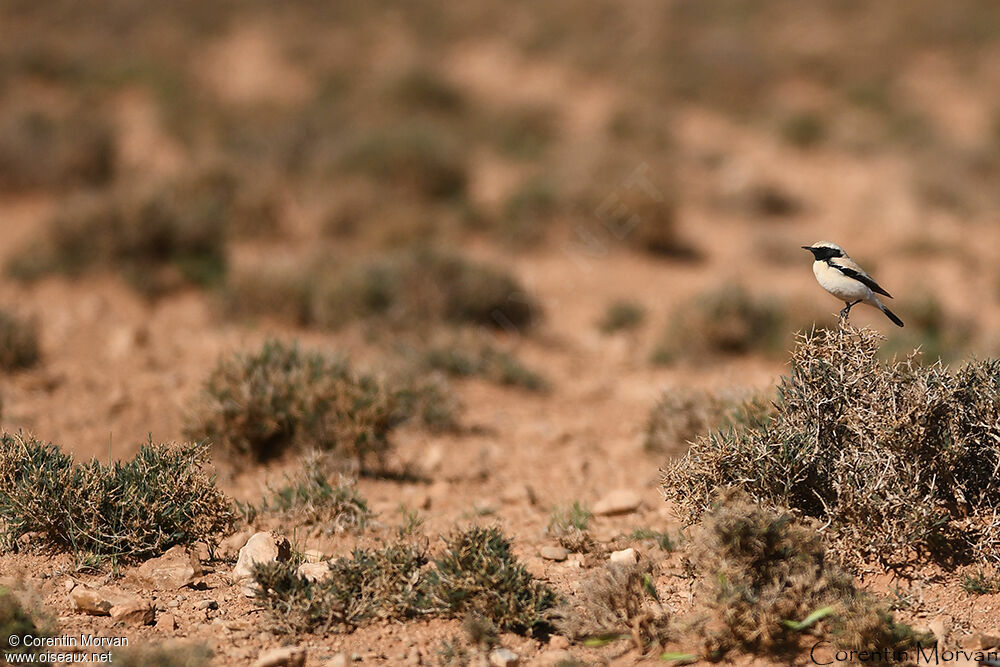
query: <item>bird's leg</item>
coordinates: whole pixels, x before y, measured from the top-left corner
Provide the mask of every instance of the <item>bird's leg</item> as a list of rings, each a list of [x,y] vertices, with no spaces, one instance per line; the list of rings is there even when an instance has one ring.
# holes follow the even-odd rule
[[[851,308],[862,301],[860,299],[853,302],[845,302],[845,308],[840,311],[840,323],[842,327],[848,320]]]

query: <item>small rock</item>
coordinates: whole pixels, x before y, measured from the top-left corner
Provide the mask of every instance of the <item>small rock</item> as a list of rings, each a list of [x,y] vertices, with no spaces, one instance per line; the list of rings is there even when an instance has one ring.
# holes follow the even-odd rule
[[[613,552],[608,559],[612,562],[626,564],[635,564],[638,560],[638,554],[636,550],[630,547],[623,550]]]
[[[347,667],[352,662],[350,657],[345,652],[340,652],[335,655],[324,663],[322,667]]]
[[[937,617],[930,622],[929,628],[937,640],[938,646],[942,647],[950,634],[953,620],[951,616],[943,615]]]
[[[327,562],[320,562],[316,563],[304,562],[297,568],[297,574],[301,577],[313,582],[322,581],[330,577],[332,573]]]
[[[106,587],[94,589],[81,584],[72,589],[70,596],[77,610],[92,615],[109,616],[113,607],[138,601],[138,599],[114,588]]]
[[[163,613],[158,616],[155,625],[155,627],[159,630],[170,632],[174,631],[177,626],[176,619],[174,615],[170,613]]]
[[[237,583],[246,597],[253,597],[258,586],[253,579],[252,569],[254,564],[268,562],[280,562],[287,561],[291,555],[291,549],[289,541],[276,533],[270,532],[259,532],[250,537],[246,544],[240,549],[236,565],[230,577],[233,583]]]
[[[67,593],[73,592],[71,591],[76,587],[76,582],[72,579],[67,579],[64,583],[64,587]]]
[[[544,559],[558,562],[565,561],[569,554],[568,550],[559,546],[545,546],[540,549],[539,554]]]
[[[989,633],[977,633],[963,637],[960,641],[960,645],[965,649],[971,651],[984,650],[996,647],[1000,647],[1000,632],[991,632]]]
[[[198,577],[202,576],[203,572],[196,555],[182,545],[176,545],[159,557],[148,560],[126,574],[126,582],[149,590],[175,590],[189,585]]]
[[[570,641],[567,637],[560,635],[551,635],[548,643],[549,649],[558,650],[563,650],[568,649],[570,645]]]
[[[422,664],[422,656],[419,647],[415,646],[412,646],[407,653],[406,658],[406,665],[414,665],[418,666]]]
[[[219,607],[218,603],[214,600],[210,599],[206,599],[201,601],[197,603],[196,608],[197,610],[218,609]]]
[[[155,609],[148,601],[135,599],[121,604],[117,604],[110,609],[110,615],[113,621],[120,622],[131,625],[152,625],[155,621]]]
[[[517,667],[519,664],[519,656],[515,653],[505,648],[497,648],[489,653],[489,663],[494,667]]]
[[[282,647],[263,651],[251,667],[304,667],[306,656],[306,652],[305,648],[299,647]]]
[[[594,504],[592,512],[596,515],[605,516],[623,514],[634,512],[641,505],[641,496],[637,493],[629,489],[618,489],[607,494]]]

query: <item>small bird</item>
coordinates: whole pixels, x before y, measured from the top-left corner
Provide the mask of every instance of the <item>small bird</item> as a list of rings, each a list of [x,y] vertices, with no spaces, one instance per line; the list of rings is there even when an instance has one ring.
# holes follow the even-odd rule
[[[844,252],[838,244],[822,241],[802,248],[810,251],[814,255],[813,272],[818,282],[823,288],[846,304],[840,313],[841,320],[847,320],[852,307],[857,304],[863,302],[878,308],[895,324],[900,327],[904,326],[903,322],[879,300],[877,293],[892,299],[890,294],[880,286]]]

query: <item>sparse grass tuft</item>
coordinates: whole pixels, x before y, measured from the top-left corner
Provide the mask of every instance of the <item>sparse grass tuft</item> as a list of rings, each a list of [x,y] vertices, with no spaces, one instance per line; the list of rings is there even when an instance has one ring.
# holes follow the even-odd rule
[[[801,337],[792,355],[790,374],[780,381],[775,415],[766,423],[701,437],[684,457],[662,471],[663,492],[695,521],[706,509],[716,486],[741,486],[761,505],[786,507],[829,524],[826,532],[837,553],[850,562],[876,560],[899,568],[915,562],[914,555],[939,561],[1000,560],[1000,497],[994,492],[993,473],[1000,465],[1000,361],[974,361],[953,374],[938,364],[923,366],[910,359],[888,363],[879,360],[880,336],[869,329],[851,329],[841,332],[822,330]]]
[[[38,326],[34,320],[25,320],[8,311],[0,310],[0,369],[7,371],[29,368],[33,366],[38,362],[40,355]]]
[[[979,569],[972,573],[963,573],[961,580],[961,586],[964,591],[970,594],[977,595],[984,595],[1000,593],[1000,576],[987,576],[983,570]]]
[[[363,530],[372,515],[365,499],[357,492],[355,479],[333,469],[337,466],[330,460],[328,455],[313,452],[306,456],[302,466],[294,475],[286,476],[285,484],[274,490],[261,501],[260,505],[248,508],[252,514],[264,513],[277,515],[298,525],[320,525],[327,534],[341,533],[347,530]]]
[[[640,541],[651,540],[662,550],[668,552],[674,551],[677,547],[677,542],[672,538],[668,532],[661,532],[646,528],[638,528],[629,535],[629,539]]]
[[[198,444],[164,445],[150,443],[141,447],[134,459],[105,465],[95,460],[80,465],[54,445],[42,443],[31,437],[4,433],[0,440],[0,544],[10,548],[22,534],[38,533],[42,542],[74,553],[78,560],[90,555],[120,561],[135,561],[161,554],[174,545],[204,541],[214,545],[231,530],[235,519],[229,500],[214,486],[214,478],[203,470],[208,461],[207,446]]]
[[[555,593],[542,583],[532,577],[511,551],[511,541],[497,528],[472,527],[464,531],[456,531],[445,539],[445,550],[434,562],[435,567],[427,573],[427,587],[431,608],[444,615],[454,617],[472,613],[492,621],[499,630],[531,634],[544,631],[548,626],[547,611],[557,603]]]
[[[289,632],[313,632],[324,633],[332,629],[349,631],[375,618],[390,619],[410,618],[422,613],[426,605],[421,587],[421,569],[428,562],[424,550],[408,543],[398,542],[379,550],[356,549],[351,557],[329,561],[331,575],[324,580],[313,582],[298,575],[294,561],[261,563],[255,567],[255,579],[262,586],[258,592],[258,602],[269,609],[282,630]]]
[[[670,319],[670,324],[653,353],[653,361],[657,363],[671,363],[681,358],[696,358],[710,354],[742,355],[754,352],[774,354],[782,348],[787,327],[786,312],[775,302],[755,299],[742,285],[724,285],[700,295],[676,309]]]
[[[363,462],[368,456],[381,457],[389,450],[388,434],[405,417],[399,413],[399,398],[375,377],[354,372],[347,361],[276,341],[269,341],[256,353],[222,357],[208,378],[188,420],[186,431],[192,438],[206,438],[221,450],[256,460],[265,460],[295,449],[311,447]]]
[[[634,329],[643,323],[646,317],[646,311],[642,304],[627,300],[617,300],[608,304],[604,314],[597,324],[600,331],[605,334],[611,334],[621,331]]]
[[[610,563],[589,578],[581,588],[579,604],[571,606],[567,603],[558,611],[559,617],[555,625],[561,633],[575,640],[588,641],[598,644],[623,639],[631,639],[635,648],[644,653],[664,646],[670,637],[670,615],[661,604],[654,583],[654,567],[649,560],[636,564]]]
[[[783,652],[798,649],[802,630],[809,628],[814,635],[827,637],[839,647],[859,649],[874,646],[891,650],[909,648],[934,639],[913,632],[909,627],[895,622],[887,606],[855,588],[852,578],[830,564],[822,538],[816,530],[795,520],[791,515],[766,509],[738,493],[729,493],[721,498],[716,508],[707,516],[704,532],[694,545],[691,561],[693,571],[701,573],[701,597],[715,622],[702,627],[708,653],[718,658],[734,649],[752,652]]]
[[[581,553],[587,553],[593,550],[597,545],[587,530],[592,514],[587,506],[575,500],[572,505],[566,508],[554,508],[547,530],[548,534],[556,537],[561,546],[572,552]]]

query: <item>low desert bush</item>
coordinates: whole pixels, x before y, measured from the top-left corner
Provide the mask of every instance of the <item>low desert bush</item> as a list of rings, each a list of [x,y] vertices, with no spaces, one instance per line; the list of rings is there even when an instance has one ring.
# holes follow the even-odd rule
[[[349,631],[373,619],[402,619],[428,615],[456,617],[472,614],[491,623],[501,630],[528,633],[546,628],[547,611],[555,604],[555,594],[528,573],[511,552],[511,542],[496,528],[473,528],[457,531],[446,538],[444,548],[429,568],[425,549],[411,540],[394,542],[379,550],[356,550],[351,557],[329,561],[331,577],[317,581],[311,581],[297,575],[294,562],[259,564],[254,576],[261,585],[257,601],[270,610],[282,629],[293,632]]]
[[[394,325],[412,327],[434,321],[519,329],[530,326],[539,313],[538,306],[515,277],[500,269],[467,259],[462,256],[424,247],[417,247],[368,259],[327,277],[320,277],[312,293],[310,303],[311,320],[321,326],[335,328],[355,319],[375,318]]]
[[[431,370],[440,371],[454,377],[480,377],[500,385],[517,387],[530,391],[541,392],[547,390],[549,386],[545,378],[537,372],[527,367],[512,353],[499,348],[484,337],[472,335],[453,335],[430,345],[422,352],[422,365]]]
[[[52,620],[41,617],[37,618],[8,587],[0,585],[0,660],[7,659],[3,664],[10,662],[15,665],[17,658],[11,656],[27,656],[34,653],[41,652],[42,649],[24,645],[24,636],[41,637],[51,636],[54,631]]]
[[[850,562],[877,560],[896,567],[914,563],[918,557],[944,561],[985,560],[1000,561],[1000,498],[992,476],[1000,466],[1000,361],[975,361],[952,373],[938,364],[922,366],[911,358],[886,363],[879,359],[880,336],[867,328],[839,331],[820,330],[800,337],[792,356],[790,373],[781,379],[775,411],[768,422],[700,437],[684,457],[669,465],[662,473],[663,492],[694,521],[709,507],[715,487],[740,486],[761,505],[788,508],[828,524],[825,532],[836,552]]]
[[[377,550],[357,549],[350,557],[329,561],[330,577],[314,582],[298,575],[294,561],[261,563],[255,567],[255,577],[259,585],[258,602],[269,609],[281,629],[287,632],[313,632],[324,633],[331,630],[349,631],[375,618],[399,620],[412,617],[425,612],[422,571],[428,561],[424,549],[409,543],[398,542]]]
[[[741,398],[734,394],[715,393],[693,390],[666,390],[651,410],[646,429],[645,448],[649,451],[661,453],[676,452],[683,449],[698,436],[739,427],[757,425],[769,419],[771,407],[757,396]]]
[[[670,638],[670,615],[661,604],[654,583],[654,566],[649,560],[634,564],[610,563],[589,578],[581,587],[578,604],[565,603],[557,612],[556,629],[572,639],[600,643],[622,639],[631,639],[635,648],[642,652],[663,647]]]
[[[27,320],[5,310],[0,310],[0,369],[7,371],[29,368],[37,363],[40,357],[38,325],[34,320]]]
[[[359,137],[339,158],[339,167],[347,171],[364,174],[382,185],[390,185],[409,193],[429,199],[456,199],[464,194],[467,182],[465,159],[460,143],[443,125],[423,122],[415,122],[372,131]]]
[[[74,275],[111,269],[121,272],[130,283],[143,293],[154,296],[185,285],[209,286],[220,282],[226,271],[226,233],[231,220],[237,213],[234,186],[221,175],[207,172],[143,188],[120,188],[109,192],[73,197],[50,219],[46,236],[8,262],[8,272],[16,277],[29,280],[51,273]]]
[[[906,328],[901,330],[892,332],[882,347],[882,356],[887,359],[919,347],[921,354],[915,360],[927,363],[941,362],[950,363],[968,357],[970,344],[974,336],[974,326],[959,315],[946,313],[943,304],[932,292],[925,292],[921,297],[905,302],[896,310],[906,313]]]
[[[0,190],[12,191],[17,190],[65,188],[102,185],[113,179],[115,163],[115,138],[110,123],[91,112],[81,109],[65,114],[53,114],[51,104],[44,107],[5,105],[0,117]]]
[[[196,444],[168,445],[149,443],[141,447],[133,459],[105,465],[96,460],[79,464],[53,444],[44,444],[29,436],[3,434],[0,438],[0,543],[9,548],[25,533],[37,533],[41,541],[55,548],[72,551],[78,558],[87,556],[108,557],[115,561],[134,561],[159,555],[172,546],[203,541],[215,545],[234,526],[234,514],[229,499],[214,486],[214,478],[206,472],[207,446]]]
[[[888,606],[854,587],[853,578],[830,563],[822,537],[815,529],[798,521],[789,514],[763,508],[737,491],[722,496],[716,508],[707,516],[703,532],[693,546],[690,567],[700,578],[696,592],[713,620],[702,627],[707,655],[718,658],[732,650],[767,653],[797,651],[805,628],[842,648],[863,650],[872,647],[899,650],[933,642],[933,637],[917,634],[907,626],[895,622]]]
[[[512,552],[512,542],[496,527],[473,527],[466,530],[454,532],[446,538],[444,550],[434,561],[434,568],[427,573],[427,591],[430,609],[446,616],[459,617],[471,613],[491,621],[502,631],[532,634],[545,631],[548,626],[547,613],[556,603],[555,593],[544,584],[534,579]]]
[[[561,546],[572,552],[579,553],[588,553],[595,549],[597,544],[587,529],[592,515],[590,509],[584,504],[574,500],[572,505],[565,507],[557,507],[553,509],[546,532],[557,539]]]
[[[616,300],[608,304],[604,314],[597,324],[599,330],[605,334],[611,334],[626,330],[634,329],[643,323],[646,317],[646,310],[640,303],[628,300]]]
[[[306,456],[300,469],[293,474],[286,476],[283,484],[266,495],[258,505],[248,505],[243,509],[249,520],[260,514],[276,515],[287,521],[294,521],[295,525],[313,525],[322,527],[327,534],[340,533],[349,530],[362,530],[372,516],[366,500],[357,491],[355,479],[338,469],[338,461],[331,460],[330,456],[313,452]]]
[[[741,355],[755,352],[774,354],[783,348],[787,326],[787,316],[779,304],[770,301],[757,299],[740,285],[724,285],[719,288],[701,294],[676,309],[671,316],[669,325],[652,354],[655,363],[669,363],[682,359],[703,357],[709,354]]]
[[[376,377],[355,371],[346,360],[270,340],[257,353],[239,353],[222,357],[209,375],[189,415],[185,431],[190,437],[209,440],[218,450],[259,461],[275,457],[290,451],[312,448],[362,462],[371,457],[381,459],[390,447],[388,435],[404,418],[397,395]]]

